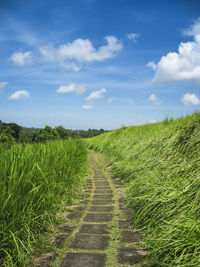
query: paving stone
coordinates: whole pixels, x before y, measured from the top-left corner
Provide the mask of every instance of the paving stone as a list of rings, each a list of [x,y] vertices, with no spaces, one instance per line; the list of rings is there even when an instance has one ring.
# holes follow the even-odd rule
[[[113,206],[91,206],[89,210],[91,212],[112,212],[114,208]]]
[[[130,219],[129,221],[125,220],[119,220],[118,223],[118,228],[121,229],[132,229],[131,223]]]
[[[121,185],[115,185],[116,190],[117,189],[120,189],[125,188]]]
[[[102,176],[97,176],[92,179],[96,182],[102,182],[100,181],[104,182],[108,182],[107,178],[105,176],[101,175]]]
[[[113,186],[123,186],[123,184],[119,181],[113,181],[111,182],[115,185]]]
[[[108,205],[113,203],[114,201],[111,199],[103,199],[105,200],[101,199],[96,199],[91,202],[92,204],[93,205]]]
[[[121,210],[118,212],[120,212],[119,216],[120,220],[122,218],[128,219],[132,219],[132,215],[133,216],[131,212],[128,210]]]
[[[109,182],[105,181],[106,182],[102,181],[104,182],[94,182],[95,186],[109,186],[111,184]]]
[[[126,204],[123,204],[119,203],[118,206],[119,210],[128,210],[128,208],[124,205]]]
[[[68,216],[67,214],[67,218],[72,220],[76,220],[81,218],[83,214],[82,212],[71,212]]]
[[[93,186],[91,185],[86,187],[88,188],[86,189],[88,189],[92,190]]]
[[[37,266],[42,267],[51,267],[53,264],[56,258],[57,254],[58,253],[53,252],[55,253],[47,253],[43,255],[39,258],[36,261]]]
[[[108,222],[112,221],[112,219],[113,215],[109,213],[89,213],[85,216],[84,221],[89,222],[98,222],[96,223],[104,222]]]
[[[94,195],[94,197],[97,196],[103,196],[101,197],[105,196],[104,197],[108,196],[113,197],[113,193],[112,192],[108,193],[110,192],[107,193],[107,190],[104,190],[103,193],[94,193],[93,197]]]
[[[111,194],[104,194],[102,195],[98,194],[94,194],[93,197],[93,199],[112,199],[113,195]]]
[[[98,186],[98,185],[102,186],[100,185],[105,186],[109,185],[108,181],[106,180],[100,179],[102,180],[98,179],[100,180],[94,180],[94,185]],[[104,185],[104,183],[105,183],[105,184]]]
[[[80,229],[79,232],[79,234],[109,234],[111,227],[109,225],[105,224],[83,224]]]
[[[106,256],[105,254],[97,253],[67,253],[60,266],[61,267],[104,267],[105,265],[106,260]]]
[[[112,171],[111,179],[115,180],[119,180],[119,176],[118,178],[117,176],[113,174],[113,173]]]
[[[121,264],[133,265],[141,262],[145,257],[145,255],[144,254],[139,252],[137,249],[133,248],[119,248],[118,251],[118,257],[117,255],[118,263]]]
[[[80,249],[97,250],[105,250],[108,246],[109,237],[100,235],[99,236],[95,235],[76,235],[70,246],[70,248],[75,249]]]
[[[83,204],[87,204],[91,201],[88,199],[84,199],[86,200],[81,200],[80,203]]]
[[[111,179],[113,183],[121,183],[122,184],[121,180],[118,178],[114,178],[112,177]]]
[[[123,232],[122,230],[120,234],[121,236],[120,241],[123,242],[129,243],[138,242],[141,240],[141,234],[137,231],[133,232],[129,230],[123,230]]]
[[[69,210],[78,211],[84,211],[86,208],[86,206],[82,205],[80,206],[75,206],[69,207]]]
[[[111,186],[109,185],[94,185],[94,189],[97,190],[111,190]]]
[[[91,193],[92,191],[92,189],[88,189],[84,191],[87,193]],[[87,188],[88,188],[88,187],[87,186]]]
[[[91,198],[91,193],[87,193],[82,196],[85,198]]]
[[[95,189],[94,192],[94,194],[106,194],[114,192],[113,191],[106,187],[106,188],[99,189]]]
[[[67,225],[63,225],[56,228],[61,231],[66,233],[71,234],[75,228],[75,226]]]
[[[70,235],[59,235],[55,237],[54,243],[57,248],[63,248],[65,242],[69,236]]]

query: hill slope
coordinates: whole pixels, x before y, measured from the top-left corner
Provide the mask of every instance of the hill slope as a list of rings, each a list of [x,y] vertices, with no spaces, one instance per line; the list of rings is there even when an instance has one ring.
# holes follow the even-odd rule
[[[196,113],[192,115],[174,120],[166,120],[162,122],[135,127],[124,128],[89,139],[90,146],[99,151],[104,152],[116,175],[122,179],[127,187],[128,194],[127,203],[132,208],[134,213],[133,224],[144,230],[146,246],[149,248],[149,260],[152,265],[161,266],[200,266],[200,260],[199,256],[200,248],[200,224],[199,224],[200,212],[200,113]]]

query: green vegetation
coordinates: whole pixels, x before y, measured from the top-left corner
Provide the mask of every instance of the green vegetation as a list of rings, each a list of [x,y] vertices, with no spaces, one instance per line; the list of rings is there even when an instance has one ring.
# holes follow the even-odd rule
[[[31,128],[24,127],[20,126],[15,123],[5,123],[0,120],[0,144],[5,142],[6,138],[10,140],[10,136],[13,137],[14,141],[22,143],[44,142],[50,140],[64,139],[71,138],[86,138],[95,136],[104,133],[104,129],[96,130],[98,129],[78,130],[74,130],[66,129],[62,126],[58,126],[54,128],[49,127],[51,126],[46,125],[43,129]]]
[[[0,152],[5,149],[9,149],[15,142],[15,140],[13,136],[14,131],[8,126],[4,129],[3,130],[0,137]]]
[[[0,155],[0,167],[1,173],[0,186],[1,190],[0,197],[0,266],[25,266],[27,260],[27,256],[30,256],[34,248],[38,246],[40,240],[40,236],[47,230],[49,224],[55,223],[57,212],[63,207],[70,203],[79,196],[84,187],[87,172],[88,158],[85,143],[79,139],[66,139],[68,140],[51,141],[26,145],[17,144],[13,145],[8,149],[2,149]]]
[[[128,195],[127,200],[128,205],[132,208],[134,216],[133,221],[135,227],[143,229],[145,236],[145,244],[149,250],[149,266],[200,266],[200,224],[199,224],[200,212],[200,112],[193,115],[177,119],[167,119],[162,122],[135,127],[124,128],[95,137],[89,140],[89,143],[92,148],[105,153],[108,161],[112,164],[114,173],[123,180],[127,188]]]

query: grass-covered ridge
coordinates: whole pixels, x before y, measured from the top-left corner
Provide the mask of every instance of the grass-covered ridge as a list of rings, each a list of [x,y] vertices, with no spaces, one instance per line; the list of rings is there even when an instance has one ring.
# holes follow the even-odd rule
[[[200,266],[200,113],[196,113],[192,115],[174,120],[166,120],[162,122],[135,127],[124,128],[95,137],[89,140],[90,146],[106,154],[108,160],[112,165],[114,171],[118,177],[122,178],[127,186],[128,194],[127,202],[133,210],[134,218],[133,222],[136,227],[144,229],[145,237],[145,242],[149,249],[149,264],[156,266]]]
[[[87,170],[88,158],[85,143],[81,140],[75,140],[69,139],[64,141],[51,141],[41,144],[36,143],[29,145],[16,145],[6,150],[1,150],[0,157],[0,257],[0,266],[26,266],[27,257],[31,254],[34,247],[37,246],[40,239],[40,235],[48,227],[49,223],[55,223],[56,215],[60,208],[72,202],[81,192],[84,186]]]

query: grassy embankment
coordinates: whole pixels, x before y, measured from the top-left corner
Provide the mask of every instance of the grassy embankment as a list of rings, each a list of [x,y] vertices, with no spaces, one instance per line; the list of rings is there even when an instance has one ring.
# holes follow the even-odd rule
[[[41,233],[44,234],[49,224],[56,223],[56,214],[62,206],[65,206],[79,196],[84,185],[87,165],[88,161],[86,147],[83,141],[70,139],[65,141],[52,141],[41,144],[21,145],[15,145],[9,150],[2,150],[0,154],[0,266],[25,266],[28,257],[32,254],[34,247],[38,246],[41,241]]]
[[[105,153],[107,160],[112,164],[114,173],[123,180],[127,188],[128,193],[127,202],[132,209],[134,214],[133,223],[137,228],[142,228],[145,235],[145,243],[149,250],[149,266],[193,266],[200,266],[200,112],[189,116],[175,120],[169,119],[159,123],[121,129],[92,138],[89,142],[92,147],[97,150]]]

